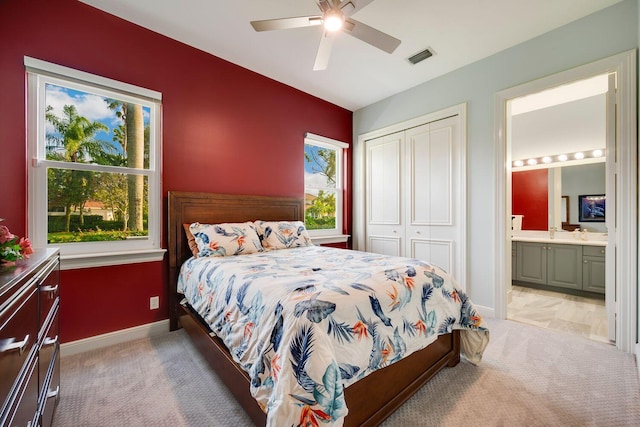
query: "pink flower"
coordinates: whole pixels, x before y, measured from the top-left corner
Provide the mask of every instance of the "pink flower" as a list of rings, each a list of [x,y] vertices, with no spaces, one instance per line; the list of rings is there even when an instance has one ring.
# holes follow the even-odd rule
[[[19,244],[21,252],[24,256],[26,258],[28,258],[34,251],[32,247],[29,239],[24,237],[20,239],[18,244]]]
[[[0,226],[0,244],[8,242],[14,239],[16,237],[9,230],[6,226]]]

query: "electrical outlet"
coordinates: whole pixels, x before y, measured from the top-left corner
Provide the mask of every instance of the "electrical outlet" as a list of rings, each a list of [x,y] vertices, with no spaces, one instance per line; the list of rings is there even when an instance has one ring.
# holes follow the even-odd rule
[[[150,298],[150,310],[158,309],[159,307],[159,296],[155,296]]]

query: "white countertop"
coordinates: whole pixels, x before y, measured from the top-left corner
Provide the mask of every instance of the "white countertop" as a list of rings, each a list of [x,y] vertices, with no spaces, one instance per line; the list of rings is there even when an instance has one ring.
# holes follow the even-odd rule
[[[607,246],[607,236],[603,233],[588,233],[581,234],[570,232],[560,232],[556,231],[552,240],[548,231],[520,231],[512,233],[512,241],[533,242],[556,244],[568,244],[590,246]]]

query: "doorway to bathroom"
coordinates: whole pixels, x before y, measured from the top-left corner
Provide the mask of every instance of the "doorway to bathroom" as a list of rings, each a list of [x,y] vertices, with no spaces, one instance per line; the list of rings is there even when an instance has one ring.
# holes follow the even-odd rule
[[[533,323],[543,327],[578,333],[589,338],[614,343],[623,351],[630,351],[635,344],[637,287],[633,286],[636,282],[636,242],[637,224],[634,220],[637,206],[636,189],[635,116],[635,52],[629,52],[497,93],[496,125],[500,163],[506,165],[497,176],[499,209],[505,215],[498,215],[497,250],[500,261],[496,299],[496,317]],[[588,109],[595,111],[599,118],[582,120],[576,127],[569,124],[585,116]],[[512,214],[521,215],[521,229],[512,230]],[[600,186],[588,187],[587,182],[598,176],[605,178]],[[596,284],[604,278],[604,288],[600,290]],[[603,212],[590,211],[591,206],[602,208]]]

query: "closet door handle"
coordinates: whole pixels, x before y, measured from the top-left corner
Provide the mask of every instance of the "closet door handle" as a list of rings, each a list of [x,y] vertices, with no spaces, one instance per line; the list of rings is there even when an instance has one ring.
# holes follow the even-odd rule
[[[20,355],[22,355],[28,344],[30,336],[28,333],[23,340],[18,342],[14,342],[10,344],[2,345],[0,348],[0,353],[5,352],[13,351],[15,350],[19,350]]]

